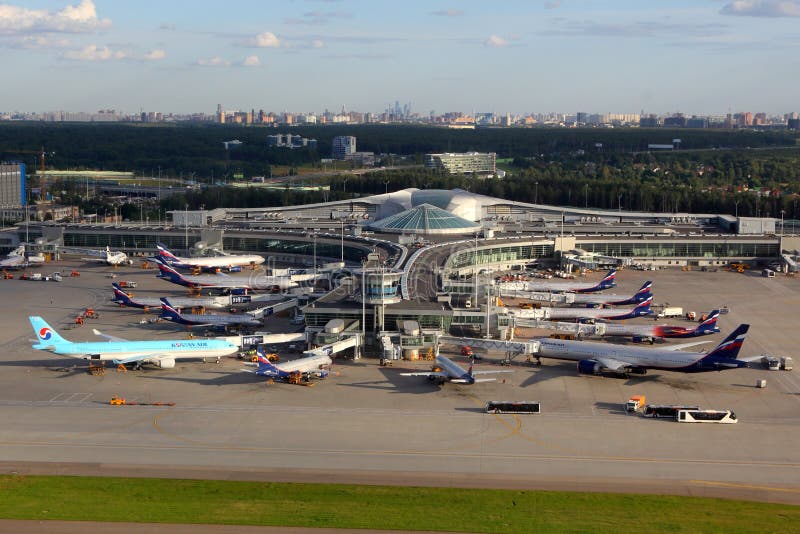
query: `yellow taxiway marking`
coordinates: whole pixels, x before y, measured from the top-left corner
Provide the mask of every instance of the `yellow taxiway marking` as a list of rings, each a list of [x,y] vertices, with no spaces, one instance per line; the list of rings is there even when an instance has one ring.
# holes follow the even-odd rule
[[[741,489],[759,490],[777,492],[796,493],[800,493],[800,489],[792,488],[787,488],[768,486],[753,485],[736,483],[723,482],[699,480],[691,480],[690,483],[693,484],[720,487],[727,487]]]

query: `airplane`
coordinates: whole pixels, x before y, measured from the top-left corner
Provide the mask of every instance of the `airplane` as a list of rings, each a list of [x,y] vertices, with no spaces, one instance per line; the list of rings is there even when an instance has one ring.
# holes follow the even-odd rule
[[[26,257],[25,250],[26,250],[25,245],[21,245],[12,251],[4,258],[0,262],[0,269],[19,269],[24,268],[32,264],[39,264],[44,263],[45,259],[42,254]]]
[[[515,290],[530,291],[568,292],[581,293],[589,293],[604,290],[616,286],[615,279],[616,273],[616,269],[611,269],[601,281],[597,283],[575,282],[552,282],[548,281],[534,280],[519,282],[505,282],[497,283],[498,287]]]
[[[157,263],[160,272],[159,277],[173,283],[191,288],[224,289],[255,290],[271,290],[275,292],[299,286],[296,282],[292,281],[290,277],[279,277],[262,275],[236,276],[225,275],[220,273],[212,275],[182,275],[172,267],[164,263],[159,259]]]
[[[158,243],[157,246],[159,258],[170,266],[185,269],[204,269],[208,270],[229,269],[233,267],[253,266],[262,264],[265,260],[264,256],[256,255],[233,255],[220,252],[218,256],[191,257],[179,257],[173,254],[165,245]]]
[[[256,370],[242,369],[242,371],[254,373],[261,376],[287,381],[294,375],[299,375],[304,381],[308,381],[313,377],[322,379],[327,378],[330,372],[329,367],[332,363],[330,356],[323,354],[314,355],[293,360],[277,365],[269,361],[260,347],[257,351],[257,358],[258,366]]]
[[[250,303],[275,301],[285,298],[281,295],[263,294],[265,295],[232,295],[216,297],[169,297],[171,305],[178,308],[187,308],[198,307],[222,309],[240,305],[246,305]],[[161,310],[161,299],[156,297],[133,297],[131,293],[127,292],[116,283],[112,283],[113,293],[112,301],[122,306],[142,309],[146,312],[152,310]]]
[[[423,372],[414,372],[400,373],[401,376],[426,376],[430,382],[434,382],[440,385],[449,382],[470,385],[481,382],[495,381],[497,378],[475,378],[476,375],[506,373],[512,373],[512,370],[493,370],[473,371],[474,357],[470,361],[469,369],[464,369],[456,363],[445,357],[440,355],[436,357],[434,368],[440,368],[440,371],[434,370]]]
[[[82,258],[83,261],[99,263],[104,263],[111,266],[128,265],[133,265],[133,261],[123,251],[113,252],[111,251],[108,245],[104,251],[89,251],[88,253],[96,252],[99,257],[86,257]]]
[[[507,290],[501,292],[501,296],[508,296],[543,302],[565,303],[575,306],[585,305],[587,307],[592,307],[600,305],[618,306],[623,305],[635,305],[645,300],[652,295],[652,281],[646,281],[640,289],[634,294],[628,297],[621,295],[598,293],[565,293],[535,292]]]
[[[38,341],[32,345],[32,349],[48,351],[59,355],[95,361],[111,361],[117,365],[133,364],[137,369],[147,362],[161,368],[173,368],[177,359],[214,357],[218,359],[239,351],[237,346],[225,340],[213,339],[191,340],[160,340],[132,341],[103,334],[95,329],[93,333],[109,340],[104,342],[70,342],[64,338],[41,317],[30,315],[29,319]]]
[[[646,325],[610,324],[605,325],[604,336],[629,336],[633,337],[634,341],[648,341],[652,344],[656,339],[671,338],[684,338],[699,337],[720,332],[717,322],[720,314],[720,310],[713,310],[706,319],[694,328],[687,328],[683,326],[659,325],[650,326]]]
[[[520,310],[513,313],[518,317],[524,318],[527,316],[540,316],[547,319],[554,320],[581,320],[588,319],[611,320],[623,320],[652,314],[650,307],[653,299],[652,295],[632,309],[592,308],[544,308],[537,310]]]
[[[674,345],[668,348],[644,348],[639,346],[617,345],[606,343],[538,338],[540,346],[537,359],[542,357],[573,361],[577,361],[578,374],[600,375],[603,371],[610,371],[626,377],[632,374],[645,375],[649,369],[684,372],[720,371],[727,369],[749,367],[749,362],[759,358],[759,356],[743,359],[737,358],[749,328],[749,324],[741,324],[715,348],[709,352],[683,352],[678,349],[702,343],[698,342],[680,345]]]
[[[174,308],[170,303],[167,298],[161,298],[161,313],[160,318],[169,321],[185,325],[189,327],[196,326],[226,327],[231,326],[261,326],[261,322],[250,314],[203,314],[181,313]]]

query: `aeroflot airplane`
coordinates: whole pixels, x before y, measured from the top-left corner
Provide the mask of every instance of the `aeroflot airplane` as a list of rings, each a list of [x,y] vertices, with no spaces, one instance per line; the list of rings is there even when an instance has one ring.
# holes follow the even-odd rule
[[[157,244],[158,253],[158,257],[168,264],[174,267],[186,269],[193,269],[197,268],[210,270],[221,269],[229,269],[232,267],[239,267],[255,265],[259,265],[265,262],[264,257],[259,255],[237,255],[223,254],[216,256],[192,257],[179,257],[170,252],[164,244]]]
[[[241,276],[231,276],[222,274],[198,275],[183,275],[170,266],[158,259],[157,264],[160,272],[159,277],[176,284],[191,288],[228,289],[267,290],[278,291],[299,286],[296,282],[292,281],[290,276],[270,276],[254,274]]]
[[[563,340],[540,338],[539,357],[576,361],[579,374],[599,374],[605,370],[626,376],[630,374],[646,374],[648,369],[654,369],[684,372],[718,371],[727,369],[748,367],[748,362],[760,358],[759,356],[743,359],[737,357],[750,326],[743,323],[713,350],[707,353],[697,352],[683,352],[677,349],[686,348],[686,344],[673,346],[669,348],[649,348],[593,342]]]
[[[616,269],[611,269],[601,281],[597,283],[575,282],[553,282],[549,281],[533,280],[521,282],[502,282],[497,285],[504,289],[527,291],[573,292],[580,293],[587,293],[605,290],[616,286],[615,279],[616,273]]]
[[[401,376],[425,376],[431,381],[441,385],[445,382],[450,382],[471,385],[475,383],[484,382],[495,381],[497,378],[475,378],[476,375],[507,373],[512,373],[512,370],[493,370],[473,371],[474,360],[471,360],[469,368],[465,370],[460,366],[451,360],[441,355],[436,357],[434,365],[442,371],[415,372],[400,373]]]
[[[258,366],[256,370],[243,369],[243,371],[252,372],[258,375],[287,381],[292,373],[300,373],[303,378],[307,380],[313,377],[323,379],[327,377],[330,371],[325,367],[329,367],[332,363],[330,356],[323,354],[314,355],[293,360],[277,365],[270,362],[261,349],[257,349],[257,356]]]
[[[630,336],[634,338],[634,341],[649,341],[652,343],[655,339],[668,338],[683,338],[698,337],[717,333],[720,331],[717,323],[720,312],[717,310],[713,310],[706,319],[695,328],[687,328],[683,326],[659,325],[643,325],[609,324],[605,326],[604,336]]]
[[[650,296],[645,300],[632,309],[606,308],[551,308],[547,309],[547,316],[553,320],[588,319],[619,320],[623,320],[652,314],[650,306],[654,297]]]
[[[216,357],[217,358],[238,352],[237,346],[224,340],[214,339],[190,340],[163,340],[131,341],[103,334],[94,329],[94,334],[107,338],[107,342],[71,342],[65,339],[41,317],[31,316],[29,318],[38,342],[32,345],[33,349],[47,351],[74,358],[101,361],[111,361],[115,364],[134,364],[137,368],[146,363],[153,364],[161,368],[173,368],[177,359]]]
[[[201,326],[224,327],[240,325],[245,326],[261,326],[262,323],[251,314],[204,314],[182,313],[178,312],[170,303],[167,298],[161,298],[161,319],[170,321],[188,326]]]
[[[501,296],[507,296],[531,300],[541,302],[565,302],[573,306],[578,307],[582,306],[591,307],[597,305],[608,305],[612,306],[629,305],[635,305],[642,302],[652,295],[652,281],[646,281],[643,285],[636,293],[631,296],[601,293],[579,293],[571,294],[567,301],[565,294],[560,294],[554,295],[554,292],[537,292],[505,289],[501,292]]]

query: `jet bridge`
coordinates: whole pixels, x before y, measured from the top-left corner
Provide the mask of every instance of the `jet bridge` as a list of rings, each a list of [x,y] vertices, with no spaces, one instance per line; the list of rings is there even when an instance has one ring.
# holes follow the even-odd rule
[[[311,350],[303,351],[303,357],[318,356],[327,356],[331,357],[336,354],[350,348],[359,347],[361,344],[360,339],[360,335],[353,335],[353,336],[331,343],[322,346]]]
[[[263,344],[277,344],[297,342],[306,342],[307,338],[305,332],[298,332],[296,333],[260,334],[255,334],[232,336],[223,336],[214,338],[225,340],[240,347],[243,350]]]
[[[481,338],[471,338],[448,336],[440,336],[438,339],[439,344],[468,345],[474,348],[481,348],[489,350],[505,351],[506,353],[519,354],[536,354],[539,349],[539,342],[534,340],[532,341],[511,341]]]
[[[549,321],[536,319],[518,318],[514,322],[514,327],[521,327],[545,329],[577,336],[601,336],[605,334],[606,330],[606,324],[602,323],[590,324]]]
[[[298,306],[298,299],[294,298],[276,304],[256,309],[249,313],[258,319],[262,319],[265,317],[284,310],[293,308]]]

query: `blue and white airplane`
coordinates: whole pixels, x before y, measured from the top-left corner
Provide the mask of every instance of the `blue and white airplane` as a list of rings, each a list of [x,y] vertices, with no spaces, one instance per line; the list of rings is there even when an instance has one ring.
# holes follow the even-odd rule
[[[616,286],[615,277],[617,272],[616,269],[611,269],[598,283],[571,281],[554,281],[534,280],[518,282],[502,282],[496,285],[503,290],[513,290],[537,292],[547,291],[552,292],[563,292],[588,293],[602,291]]]
[[[251,314],[203,314],[181,313],[172,306],[167,298],[161,298],[161,313],[160,318],[169,321],[188,326],[207,326],[224,328],[230,326],[261,326],[261,322]]]
[[[512,370],[495,370],[473,371],[474,359],[470,360],[470,366],[466,370],[451,360],[443,356],[439,355],[435,360],[434,369],[441,369],[424,372],[412,372],[400,373],[401,376],[426,376],[430,381],[441,385],[448,382],[470,385],[481,382],[486,382],[495,381],[497,378],[475,378],[476,375],[480,375],[504,373],[512,373]]]
[[[304,381],[308,381],[311,377],[323,379],[329,375],[332,359],[327,354],[318,354],[289,361],[278,365],[274,364],[268,360],[263,351],[259,348],[257,351],[257,358],[258,366],[256,370],[244,369],[242,371],[251,372],[261,376],[287,381],[294,374],[299,374]]]
[[[132,341],[103,334],[96,330],[92,332],[109,340],[104,342],[72,342],[65,339],[40,316],[29,316],[30,322],[38,341],[32,345],[33,349],[47,351],[64,356],[95,361],[110,361],[118,365],[132,364],[137,368],[146,363],[162,368],[173,368],[177,359],[221,358],[239,351],[237,346],[227,341],[215,339],[187,340],[162,340]]]
[[[539,310],[531,310],[545,313],[546,317],[552,320],[576,320],[589,319],[612,320],[616,321],[621,320],[650,315],[653,313],[650,307],[653,299],[652,295],[633,308],[625,309],[613,308],[543,308]],[[525,310],[522,310],[516,314],[524,315]]]
[[[184,269],[199,269],[212,270],[227,269],[232,271],[238,268],[249,266],[255,266],[264,263],[265,257],[258,255],[233,255],[219,252],[218,255],[212,256],[190,257],[179,257],[173,254],[164,244],[157,243],[158,257],[163,261],[171,266]]]
[[[256,274],[233,276],[220,273],[203,275],[183,275],[157,257],[156,262],[160,272],[157,276],[170,282],[190,288],[196,288],[238,290],[269,290],[276,292],[298,286],[297,282],[292,281],[290,276],[267,276],[263,274]]]
[[[540,346],[537,357],[577,361],[578,374],[601,374],[604,370],[625,376],[632,374],[644,375],[650,369],[684,372],[718,371],[727,369],[748,367],[750,362],[761,356],[739,359],[738,355],[750,325],[742,324],[721,342],[716,348],[709,352],[685,352],[678,350],[698,343],[675,345],[668,348],[646,348],[638,346],[544,338],[538,339]]]

